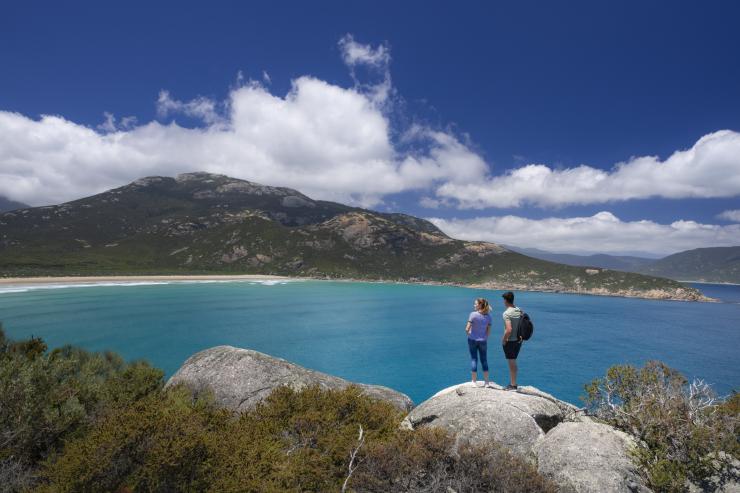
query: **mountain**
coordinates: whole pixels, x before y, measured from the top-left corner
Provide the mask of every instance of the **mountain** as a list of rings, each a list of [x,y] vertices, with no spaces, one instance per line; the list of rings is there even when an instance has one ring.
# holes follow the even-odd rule
[[[169,177],[148,177],[97,195],[59,205],[24,209],[0,214],[0,271],[6,276],[59,275],[247,273],[318,277],[457,283],[495,288],[523,289],[675,299],[702,299],[700,292],[670,280],[603,269],[585,269],[531,258],[492,243],[463,241],[450,238],[430,222],[403,214],[382,213],[310,198],[292,189],[266,186],[221,175],[198,172]]]
[[[576,266],[593,267],[597,267],[632,272],[641,272],[647,266],[655,262],[656,259],[636,256],[617,256],[605,254],[581,255],[559,253],[555,253],[533,248],[522,248],[510,246],[505,246],[507,248],[532,257],[559,263]]]
[[[0,212],[9,211],[31,207],[24,203],[11,200],[3,196],[0,196]]]
[[[701,248],[677,253],[666,257],[651,264],[643,271],[647,274],[683,280],[692,280],[706,282],[721,282],[740,283],[740,245],[731,247],[721,247]]]
[[[585,256],[579,255],[554,253],[533,248],[525,248],[505,246],[509,249],[535,258],[577,266],[605,268],[657,276],[683,281],[692,280],[705,282],[732,283],[740,283],[740,246],[703,248],[681,252],[659,259],[631,256],[618,256],[599,254]]]

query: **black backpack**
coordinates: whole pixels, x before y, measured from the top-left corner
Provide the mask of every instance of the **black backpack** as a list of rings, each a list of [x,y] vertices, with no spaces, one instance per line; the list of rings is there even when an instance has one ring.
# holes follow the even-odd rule
[[[523,312],[522,312],[518,328],[518,335],[524,340],[528,340],[533,336],[534,326],[528,314]]]

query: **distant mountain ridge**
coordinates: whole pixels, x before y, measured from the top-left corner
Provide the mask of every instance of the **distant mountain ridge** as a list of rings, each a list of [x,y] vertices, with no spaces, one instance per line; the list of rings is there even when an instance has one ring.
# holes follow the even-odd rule
[[[740,246],[700,248],[676,253],[660,259],[655,259],[632,256],[616,256],[604,254],[586,255],[579,255],[555,253],[537,249],[507,246],[507,248],[535,258],[577,266],[606,268],[670,278],[675,280],[726,283],[740,283]]]
[[[672,299],[703,299],[699,292],[671,280],[603,269],[587,269],[539,260],[506,249],[496,244],[452,239],[428,221],[403,214],[377,212],[326,201],[315,200],[289,188],[273,187],[213,174],[198,172],[169,177],[146,177],[107,192],[59,205],[24,209],[0,214],[0,270],[4,276],[56,275],[247,273],[331,278],[453,283],[495,288],[524,289]]]
[[[506,245],[507,248],[532,257],[541,259],[575,266],[594,267],[606,268],[631,272],[640,272],[640,269],[654,262],[656,259],[634,256],[617,256],[605,254],[581,255],[551,252],[534,248],[523,248]]]
[[[643,273],[680,280],[692,280],[704,282],[721,282],[740,283],[740,245],[731,247],[720,247],[702,248],[681,252],[668,256],[653,263],[643,269]]]
[[[0,196],[0,212],[11,211],[13,210],[26,208],[30,207],[29,205],[21,202],[11,200],[3,196]]]

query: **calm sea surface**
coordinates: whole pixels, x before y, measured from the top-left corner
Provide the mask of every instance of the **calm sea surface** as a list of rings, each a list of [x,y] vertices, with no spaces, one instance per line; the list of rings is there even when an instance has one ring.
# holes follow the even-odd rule
[[[42,336],[52,348],[69,343],[93,350],[112,349],[128,359],[145,358],[171,375],[189,355],[206,348],[225,344],[258,350],[312,368],[359,382],[381,384],[406,392],[417,404],[444,387],[469,379],[467,346],[463,329],[475,296],[486,296],[495,307],[493,337],[489,344],[489,361],[493,379],[506,384],[507,368],[498,341],[502,330],[500,292],[451,287],[316,281],[267,282],[250,281],[120,285],[33,289],[0,287],[0,319],[10,337]],[[585,383],[602,374],[611,365],[621,363],[641,364],[650,359],[660,359],[691,377],[705,378],[722,395],[740,387],[740,286],[696,284],[705,294],[722,299],[722,303],[670,302],[620,298],[525,292],[517,294],[517,304],[530,313],[536,326],[534,338],[525,344],[520,355],[520,384],[534,386],[577,404]]]

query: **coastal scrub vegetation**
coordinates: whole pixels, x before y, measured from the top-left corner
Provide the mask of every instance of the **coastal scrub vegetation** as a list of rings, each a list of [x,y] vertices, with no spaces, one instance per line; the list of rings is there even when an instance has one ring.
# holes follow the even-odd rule
[[[183,386],[164,387],[163,372],[141,361],[127,362],[112,352],[95,353],[68,346],[49,351],[41,339],[33,337],[20,341],[9,340],[0,327],[0,491],[78,492],[199,491],[245,492],[323,491],[370,492],[555,492],[555,485],[538,473],[535,466],[493,442],[482,447],[458,442],[452,434],[432,426],[409,431],[398,428],[403,414],[387,402],[368,398],[355,386],[340,390],[279,388],[255,408],[240,414],[218,407],[209,394],[195,394]],[[616,366],[587,386],[587,404],[594,415],[638,438],[634,458],[649,485],[656,491],[686,491],[688,482],[710,486],[740,454],[740,396],[720,400],[701,381],[688,382],[680,373],[656,361],[642,368]]]
[[[732,463],[740,458],[740,394],[734,393],[726,399],[719,399],[708,384],[700,380],[689,381],[679,372],[658,361],[652,361],[639,368],[629,365],[617,365],[608,369],[605,376],[594,380],[586,386],[586,404],[595,416],[637,438],[637,446],[633,453],[634,459],[650,487],[657,492],[685,492],[689,482],[711,491],[725,478],[731,475]]]
[[[47,351],[47,346],[40,338],[32,337],[21,342],[7,339],[0,323],[0,490],[18,491],[35,484],[35,472],[39,464],[63,449],[65,441],[82,434],[111,408],[118,406],[126,406],[162,388],[163,372],[143,362],[125,363],[121,357],[111,352],[93,353],[69,346]]]
[[[379,492],[383,491],[416,492],[425,491],[555,492],[554,485],[538,474],[534,466],[493,443],[484,448],[458,444],[452,435],[440,429],[400,430],[401,413],[389,403],[366,397],[356,386],[341,390],[279,388],[253,410],[237,414],[216,406],[209,395],[195,395],[183,386],[164,387],[162,372],[141,362],[126,363],[114,353],[94,353],[70,346],[48,352],[44,341],[34,337],[20,342],[10,340],[0,333],[0,491],[74,492],[197,491],[241,492],[328,491]]]

